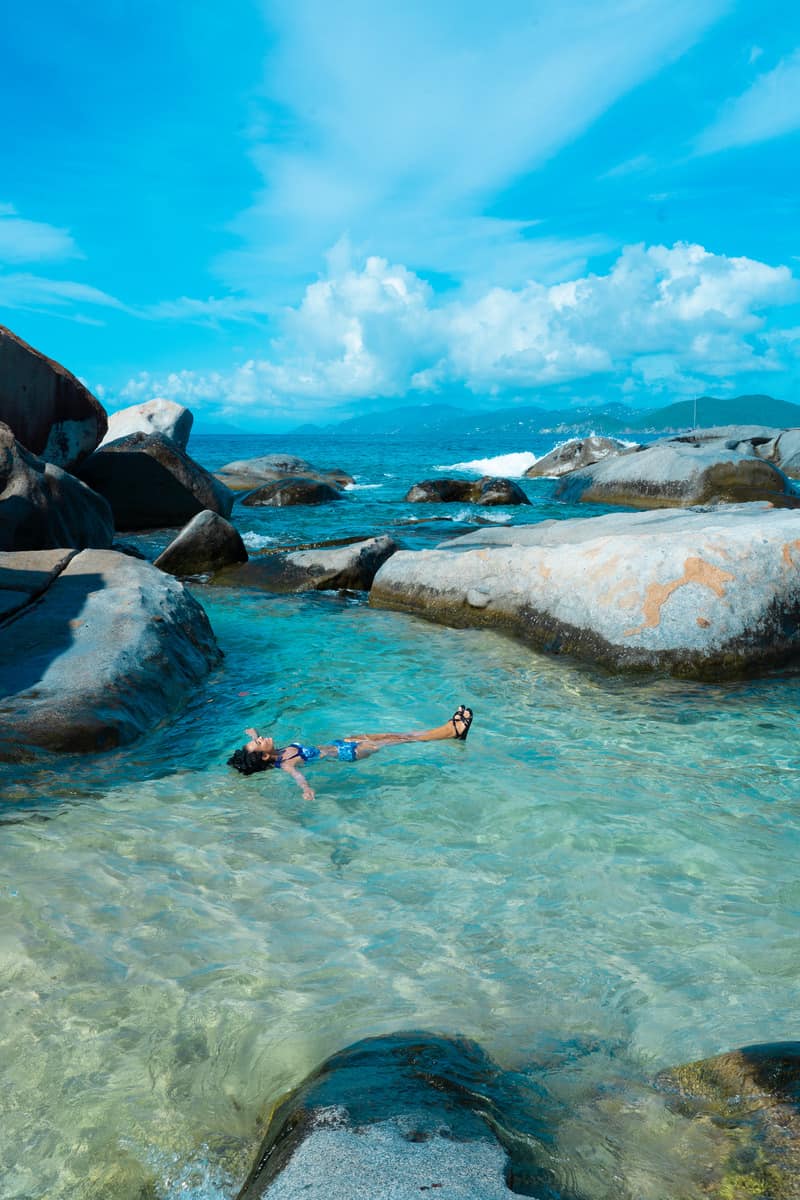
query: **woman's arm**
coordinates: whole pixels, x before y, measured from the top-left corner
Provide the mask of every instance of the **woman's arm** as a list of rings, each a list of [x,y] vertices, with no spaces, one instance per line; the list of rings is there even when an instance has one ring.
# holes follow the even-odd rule
[[[303,774],[293,765],[293,761],[290,762],[281,764],[281,769],[293,778],[297,785],[302,789],[303,797],[306,801],[313,801],[316,795],[309,785]]]

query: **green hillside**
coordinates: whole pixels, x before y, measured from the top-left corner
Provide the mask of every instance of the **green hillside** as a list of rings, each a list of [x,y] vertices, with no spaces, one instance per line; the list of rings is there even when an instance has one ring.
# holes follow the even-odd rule
[[[696,417],[694,400],[681,401],[658,409],[637,414],[644,428],[656,430],[678,430],[726,425],[756,424],[782,428],[800,426],[800,405],[776,399],[766,395],[744,395],[725,399],[707,396],[699,397],[696,402]]]

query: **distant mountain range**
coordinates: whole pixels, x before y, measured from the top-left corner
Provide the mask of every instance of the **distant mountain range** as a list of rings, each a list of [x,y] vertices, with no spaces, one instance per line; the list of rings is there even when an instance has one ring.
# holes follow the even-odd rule
[[[653,410],[635,411],[618,402],[604,406],[551,410],[530,406],[479,412],[450,404],[405,406],[324,425],[304,425],[290,432],[300,435],[338,434],[394,437],[427,433],[489,434],[506,433],[535,434],[585,434],[591,432],[613,435],[623,434],[684,432],[690,429],[724,425],[762,425],[779,428],[800,427],[800,406],[765,395],[744,395],[725,399],[706,396],[679,402]]]

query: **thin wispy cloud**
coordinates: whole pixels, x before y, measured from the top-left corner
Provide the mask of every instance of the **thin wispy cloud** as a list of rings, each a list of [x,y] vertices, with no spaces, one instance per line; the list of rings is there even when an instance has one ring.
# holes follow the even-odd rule
[[[14,264],[61,260],[82,257],[81,253],[68,230],[45,223],[26,219],[20,216],[12,204],[0,204],[0,264]]]
[[[514,281],[526,278],[526,263],[536,239],[522,233],[515,222],[481,222],[492,199],[520,175],[537,167],[584,131],[617,100],[680,55],[729,7],[725,0],[572,0],[559,4],[516,0],[498,12],[474,0],[453,9],[420,1],[381,10],[379,21],[367,0],[345,0],[334,7],[320,0],[277,0],[266,9],[276,42],[266,73],[268,139],[253,147],[253,160],[263,179],[263,188],[231,228],[243,241],[242,250],[222,257],[217,266],[229,286],[259,291],[271,281],[297,278],[316,270],[323,250],[346,232],[363,250],[463,279],[488,279],[487,266],[494,250],[504,259],[512,246],[524,259]],[[561,271],[575,264],[567,249]]]
[[[800,129],[800,47],[771,70],[760,75],[746,92],[726,103],[714,123],[702,133],[697,142],[697,153],[707,154],[770,140]]]

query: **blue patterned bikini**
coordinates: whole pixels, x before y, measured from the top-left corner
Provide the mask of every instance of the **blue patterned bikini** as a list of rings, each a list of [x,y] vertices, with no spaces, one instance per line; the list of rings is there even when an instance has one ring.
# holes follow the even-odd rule
[[[339,761],[352,762],[357,761],[357,742],[340,739],[334,739],[332,743],[337,749],[337,757]],[[315,746],[305,746],[299,743],[290,743],[286,749],[291,748],[297,750],[297,756],[305,763],[313,762],[323,757],[320,749]],[[276,767],[282,766],[283,750],[275,763]]]

